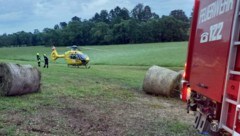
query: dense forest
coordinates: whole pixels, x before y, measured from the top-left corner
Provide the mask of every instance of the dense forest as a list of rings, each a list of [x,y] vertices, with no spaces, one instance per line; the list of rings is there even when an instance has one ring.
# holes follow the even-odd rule
[[[185,14],[183,10],[174,10],[170,12],[168,16],[164,16],[160,17],[156,13],[152,12],[150,7],[142,4],[138,4],[130,11],[125,8],[116,7],[108,12],[107,10],[101,10],[101,12],[96,14],[90,19],[86,20],[82,20],[76,16],[72,17],[71,21],[67,22],[61,22],[57,24],[52,28],[44,28],[41,32],[36,28],[33,33],[31,32],[26,32],[22,31],[11,34],[4,34],[0,35],[0,47],[13,46],[34,46],[39,45],[50,46],[54,45],[57,46],[82,45],[100,45],[117,44],[140,43],[162,42],[177,41],[184,41],[188,40],[189,31],[190,23],[190,19]]]

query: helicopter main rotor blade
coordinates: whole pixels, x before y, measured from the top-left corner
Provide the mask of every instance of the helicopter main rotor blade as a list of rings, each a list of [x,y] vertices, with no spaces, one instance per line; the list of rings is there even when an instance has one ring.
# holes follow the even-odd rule
[[[81,48],[90,50],[94,50],[107,52],[109,51],[107,50],[98,49],[86,47],[81,47]]]

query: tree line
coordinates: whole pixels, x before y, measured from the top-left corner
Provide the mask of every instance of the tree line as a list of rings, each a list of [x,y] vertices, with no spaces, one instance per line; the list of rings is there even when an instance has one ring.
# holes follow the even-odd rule
[[[101,10],[101,12],[96,14],[90,19],[86,20],[82,20],[76,16],[72,17],[71,21],[67,22],[61,22],[57,24],[52,28],[44,28],[41,33],[38,29],[35,29],[33,33],[31,32],[26,32],[22,31],[10,34],[4,34],[0,35],[0,46],[33,46],[40,45],[51,46],[53,45],[58,46],[81,45],[100,45],[117,44],[140,43],[164,42],[175,41],[184,41],[188,40],[189,30],[190,24],[190,20],[185,14],[183,10],[175,10],[171,11],[169,15],[160,17],[156,13],[152,12],[151,8],[142,4],[138,4],[130,11],[125,8],[116,7],[108,12],[107,10]]]

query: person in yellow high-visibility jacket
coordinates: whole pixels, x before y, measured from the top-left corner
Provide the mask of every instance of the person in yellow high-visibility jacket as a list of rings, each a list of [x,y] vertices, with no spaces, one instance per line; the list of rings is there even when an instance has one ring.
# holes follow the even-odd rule
[[[42,66],[41,65],[41,59],[39,54],[38,52],[36,56],[37,58],[38,67]]]

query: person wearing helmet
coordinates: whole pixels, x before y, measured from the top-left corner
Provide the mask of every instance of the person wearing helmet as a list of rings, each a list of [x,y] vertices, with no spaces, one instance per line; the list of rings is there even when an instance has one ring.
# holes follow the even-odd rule
[[[47,58],[46,54],[42,55],[44,56],[44,69],[45,67],[48,68],[48,56]]]
[[[37,58],[38,67],[42,66],[41,65],[40,62],[41,64],[41,61],[39,53],[38,52],[36,56]]]

